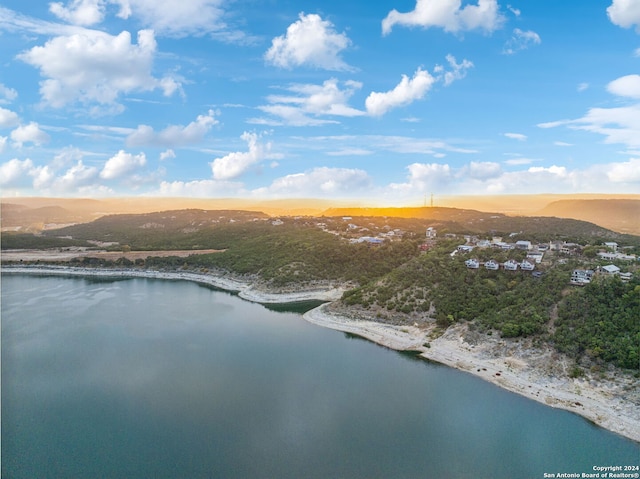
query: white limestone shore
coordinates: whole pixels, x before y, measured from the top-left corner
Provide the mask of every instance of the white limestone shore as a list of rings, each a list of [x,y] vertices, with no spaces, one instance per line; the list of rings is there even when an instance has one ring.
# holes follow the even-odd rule
[[[452,326],[440,337],[431,340],[432,328],[409,326],[396,326],[372,321],[352,319],[327,311],[328,302],[304,314],[305,320],[316,325],[355,334],[391,349],[419,351],[421,357],[473,374],[498,386],[550,406],[567,410],[580,415],[604,428],[640,443],[640,407],[637,402],[623,399],[624,391],[635,380],[605,381],[595,381],[591,378],[571,379],[564,375],[547,374],[539,365],[551,360],[552,350],[503,355],[496,353],[496,347],[502,342],[498,339],[469,345],[464,339],[468,327],[463,324]],[[340,298],[344,290],[338,287],[322,289],[276,293],[265,291],[250,283],[233,278],[203,273],[175,272],[129,269],[102,269],[59,266],[2,266],[2,273],[90,276],[118,278],[133,278],[137,277],[191,281],[238,293],[241,298],[258,303],[281,303],[312,300],[334,301]]]

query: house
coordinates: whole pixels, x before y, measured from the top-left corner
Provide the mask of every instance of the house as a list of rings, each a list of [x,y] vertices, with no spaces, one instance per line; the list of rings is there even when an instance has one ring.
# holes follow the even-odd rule
[[[533,271],[535,267],[535,264],[526,259],[520,263],[520,266],[521,270],[526,271]]]
[[[495,260],[491,259],[485,263],[485,268],[488,270],[494,270],[494,271],[499,269],[499,265]]]
[[[511,259],[502,264],[504,268],[504,269],[508,271],[515,271],[518,269],[519,263],[516,261]]]
[[[270,223],[274,226],[278,226],[284,224],[284,222],[282,220],[278,219],[274,220]]]
[[[622,273],[623,272],[619,273],[619,275],[620,279],[624,282],[629,282],[632,278],[632,273],[628,272]]]
[[[617,242],[605,242],[604,245],[605,246],[611,249],[614,253],[617,252],[618,245]]]
[[[478,269],[479,267],[479,263],[477,259],[469,259],[465,261],[465,263],[466,267],[470,269]]]
[[[606,274],[609,275],[613,276],[614,275],[618,275],[620,272],[620,268],[612,264],[611,265],[607,265],[600,268],[601,271]]]
[[[520,240],[515,243],[515,247],[516,249],[525,250],[530,250],[532,249],[532,245],[530,241],[528,241]]]
[[[479,240],[476,244],[477,247],[482,248],[486,248],[490,246],[491,246],[491,242],[488,240]]]
[[[432,227],[428,227],[426,230],[426,238],[431,239],[432,239],[436,238],[437,234],[437,230]]]
[[[593,270],[583,270],[577,269],[572,272],[570,284],[574,285],[578,285],[582,286],[591,282],[594,272]]]
[[[544,256],[544,252],[529,252],[531,253],[527,253],[526,258],[528,260],[530,260],[536,263],[536,264],[540,264]]]
[[[457,251],[461,253],[465,253],[470,252],[476,247],[472,245],[460,245],[457,247]]]

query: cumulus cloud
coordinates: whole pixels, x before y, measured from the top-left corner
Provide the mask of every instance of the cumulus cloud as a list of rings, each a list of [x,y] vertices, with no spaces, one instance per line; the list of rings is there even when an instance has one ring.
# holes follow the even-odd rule
[[[18,94],[16,90],[8,87],[1,83],[0,84],[0,104],[6,104],[11,102],[17,98]]]
[[[19,124],[19,116],[14,112],[10,110],[0,107],[0,128],[10,128],[15,126]]]
[[[352,69],[340,58],[340,53],[352,43],[345,34],[336,32],[332,23],[315,14],[306,15],[300,12],[299,20],[291,24],[287,29],[286,34],[272,39],[272,45],[266,53],[264,57],[267,62],[281,68],[290,68],[298,66],[307,65],[312,67],[335,71]]]
[[[625,162],[611,163],[613,164],[608,165],[607,178],[614,183],[640,183],[640,158],[632,158]]]
[[[55,178],[52,182],[51,187],[56,191],[62,193],[71,192],[75,192],[80,188],[95,184],[96,180],[98,179],[99,173],[98,168],[91,166],[87,166],[80,160],[60,176]]]
[[[16,186],[28,175],[32,175],[34,172],[34,165],[31,159],[22,160],[13,159],[0,165],[0,186],[7,187]]]
[[[0,154],[4,153],[4,152],[6,148],[8,137],[0,136]]]
[[[229,180],[237,177],[241,175],[251,167],[268,158],[271,147],[271,143],[262,144],[258,141],[260,137],[255,133],[244,132],[241,138],[248,143],[248,151],[244,152],[233,152],[223,157],[214,159],[211,165],[214,180]]]
[[[610,82],[607,86],[607,90],[611,93],[620,96],[636,99],[640,99],[640,75],[636,74],[624,76]]]
[[[517,133],[504,133],[504,136],[508,138],[517,140],[521,141],[525,141],[527,138],[527,136],[523,134]]]
[[[320,116],[354,117],[366,114],[349,106],[348,102],[351,97],[362,86],[359,82],[347,81],[341,86],[337,80],[333,78],[326,81],[321,85],[309,84],[293,84],[286,89],[290,94],[280,95],[271,95],[266,98],[269,103],[258,108],[263,111],[280,119],[270,124],[286,124],[292,126],[314,126],[336,121],[319,119]],[[267,119],[262,123],[268,123]],[[258,122],[254,118],[253,122]]]
[[[132,173],[146,165],[146,157],[144,153],[142,153],[135,155],[128,153],[121,149],[117,154],[110,158],[105,164],[100,174],[100,178],[107,180],[112,180],[121,178]]]
[[[613,0],[612,4],[607,9],[607,13],[611,22],[614,24],[624,28],[630,28],[631,26],[636,25],[636,29],[640,34],[640,3],[635,0]]]
[[[371,179],[365,170],[342,168],[318,167],[306,172],[287,175],[277,179],[268,187],[253,191],[256,195],[295,196],[316,196],[320,197],[329,196],[352,196],[366,192],[371,185]]]
[[[72,24],[86,26],[94,25],[103,21],[105,9],[105,5],[103,0],[71,0],[66,7],[62,2],[54,2],[49,4],[49,11],[59,18]]]
[[[218,121],[215,119],[213,110],[209,110],[206,115],[199,115],[196,120],[185,126],[172,125],[157,133],[151,126],[145,125],[139,125],[126,139],[127,146],[141,146],[146,145],[166,147],[175,147],[198,143]]]
[[[382,30],[384,35],[388,35],[396,24],[410,27],[417,26],[425,28],[438,27],[453,33],[479,29],[488,32],[492,32],[500,27],[504,21],[504,17],[499,12],[497,0],[478,0],[478,4],[469,4],[461,9],[461,0],[417,0],[415,9],[411,12],[401,13],[393,9],[382,22]]]
[[[94,103],[113,106],[120,95],[136,91],[150,91],[160,88],[167,97],[182,88],[178,82],[169,77],[158,79],[150,75],[157,46],[153,32],[149,30],[138,31],[138,45],[132,44],[130,33],[125,31],[116,36],[101,32],[88,30],[83,33],[55,37],[42,46],[37,46],[19,55],[19,59],[39,69],[41,74],[46,79],[40,82],[40,91],[43,102],[56,109],[75,102]]]
[[[31,122],[26,125],[21,125],[11,132],[10,136],[19,148],[25,143],[32,143],[36,145],[40,145],[48,142],[50,138],[48,134],[42,130],[41,130],[37,122]]]
[[[470,162],[468,169],[468,177],[479,180],[486,180],[490,178],[494,178],[498,177],[502,174],[502,170],[501,166],[497,163],[493,162]]]
[[[410,80],[405,74],[399,84],[392,90],[385,92],[372,92],[366,99],[365,104],[368,114],[375,116],[381,116],[391,109],[409,104],[416,100],[422,99],[435,82],[435,78],[426,71],[419,68]]]
[[[516,53],[516,52],[524,50],[530,47],[541,43],[541,38],[535,31],[524,31],[518,28],[514,28],[512,37],[506,42],[502,54],[511,55]]]

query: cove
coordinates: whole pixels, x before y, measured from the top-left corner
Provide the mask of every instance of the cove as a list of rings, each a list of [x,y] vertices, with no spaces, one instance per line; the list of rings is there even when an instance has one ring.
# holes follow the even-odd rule
[[[234,295],[184,281],[130,279],[114,281],[7,274],[2,276],[2,477],[165,478],[181,477],[366,478],[376,477],[411,478],[536,478],[548,473],[590,473],[594,466],[638,464],[640,446],[566,411],[556,410],[503,390],[463,372],[421,360],[304,321],[298,311],[246,302]]]

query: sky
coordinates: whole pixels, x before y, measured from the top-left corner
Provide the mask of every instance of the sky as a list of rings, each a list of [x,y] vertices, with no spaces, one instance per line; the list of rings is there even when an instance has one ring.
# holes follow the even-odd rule
[[[369,0],[81,0],[45,1],[1,0],[0,7],[0,185],[2,197],[29,196],[80,197],[164,196],[210,198],[327,198],[356,199],[392,205],[421,203],[425,195],[571,194],[575,193],[640,194],[640,0],[393,0],[373,2]]]

